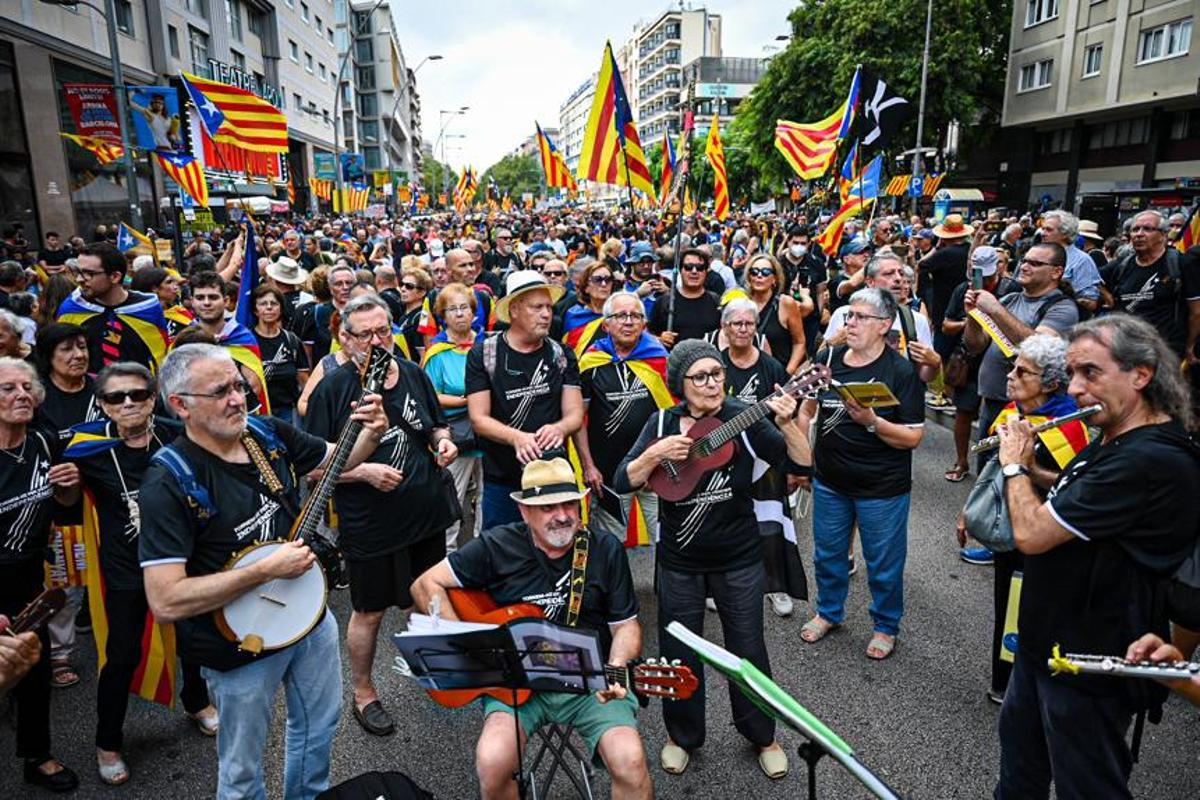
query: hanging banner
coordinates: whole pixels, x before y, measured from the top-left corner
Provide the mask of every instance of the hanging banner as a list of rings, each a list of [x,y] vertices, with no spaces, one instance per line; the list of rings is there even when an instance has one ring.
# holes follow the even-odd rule
[[[98,138],[110,143],[121,144],[121,135],[116,108],[116,97],[112,86],[107,84],[84,84],[64,84],[66,99],[78,134]]]
[[[334,156],[332,153],[314,152],[313,157],[315,173],[315,177],[322,180],[335,180],[336,176],[336,169]]]
[[[180,123],[178,91],[173,87],[139,86],[128,87],[130,115],[132,119],[135,136],[135,146],[141,149],[177,152],[185,148]]]
[[[341,153],[341,165],[344,181],[358,182],[363,180],[365,176],[365,158],[363,154],[357,153]]]
[[[372,183],[377,188],[382,188],[389,183],[389,178],[390,174],[388,170],[376,170],[372,172]]]

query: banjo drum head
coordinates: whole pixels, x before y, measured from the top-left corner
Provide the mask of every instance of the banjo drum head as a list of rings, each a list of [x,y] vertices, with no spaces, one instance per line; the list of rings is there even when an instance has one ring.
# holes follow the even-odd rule
[[[296,578],[271,580],[256,586],[222,608],[223,623],[240,644],[249,635],[258,635],[262,639],[264,652],[289,646],[307,634],[322,618],[326,607],[327,585],[324,571],[319,564],[314,564],[310,569]],[[237,556],[231,565],[232,569],[240,569],[259,561],[275,552],[283,545],[278,542],[268,542],[253,547]]]

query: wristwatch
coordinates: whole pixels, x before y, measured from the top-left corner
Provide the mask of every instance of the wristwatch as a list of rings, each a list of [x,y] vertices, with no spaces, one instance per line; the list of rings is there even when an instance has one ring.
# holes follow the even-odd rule
[[[1014,463],[1012,464],[1004,465],[1001,470],[1002,476],[1006,479],[1018,476],[1019,475],[1029,475],[1029,470],[1023,465]]]
[[[866,431],[872,434],[877,434],[877,431],[879,419],[878,415],[875,415],[871,424],[864,427]]]

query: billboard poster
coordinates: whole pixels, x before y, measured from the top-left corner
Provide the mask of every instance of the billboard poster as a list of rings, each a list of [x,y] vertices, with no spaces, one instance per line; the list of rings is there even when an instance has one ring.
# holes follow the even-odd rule
[[[181,130],[178,91],[172,87],[148,86],[129,87],[129,108],[135,134],[135,146],[142,149],[174,152],[185,148]]]
[[[102,84],[79,83],[63,85],[66,98],[78,134],[97,138],[112,144],[121,144],[121,134],[116,109],[116,98],[112,85]]]
[[[334,180],[336,177],[335,159],[332,153],[314,152],[313,157],[315,173],[315,177],[322,180]]]
[[[365,176],[365,158],[363,154],[357,153],[341,153],[341,165],[344,181],[362,181]]]

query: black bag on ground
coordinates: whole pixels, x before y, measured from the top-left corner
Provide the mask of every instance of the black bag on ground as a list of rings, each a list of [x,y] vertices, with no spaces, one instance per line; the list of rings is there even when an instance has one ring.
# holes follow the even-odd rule
[[[343,782],[326,790],[317,796],[317,800],[433,800],[434,795],[421,788],[406,775],[395,771],[384,772],[372,771]]]

